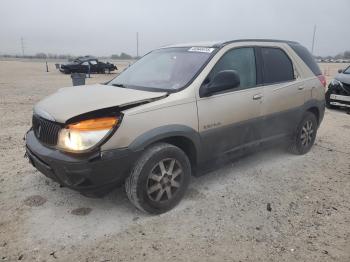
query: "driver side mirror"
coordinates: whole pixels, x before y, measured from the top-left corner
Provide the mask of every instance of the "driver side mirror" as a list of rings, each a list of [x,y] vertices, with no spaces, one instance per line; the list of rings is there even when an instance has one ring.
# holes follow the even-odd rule
[[[240,86],[240,78],[236,70],[223,70],[218,73],[207,86],[202,86],[202,88],[200,88],[200,96],[203,97],[209,96],[215,93],[216,93],[230,89],[236,88]]]
[[[343,69],[338,69],[338,72],[339,74],[343,72]]]

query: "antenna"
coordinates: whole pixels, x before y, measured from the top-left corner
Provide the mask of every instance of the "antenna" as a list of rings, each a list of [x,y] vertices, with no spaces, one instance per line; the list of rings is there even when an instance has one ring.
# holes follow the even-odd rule
[[[136,34],[136,43],[137,53],[137,57],[139,57],[139,42],[138,31]]]
[[[23,58],[25,53],[24,52],[25,47],[24,40],[24,39],[22,36],[20,40],[21,42],[21,46],[22,54]]]
[[[314,25],[313,36],[312,44],[312,48],[311,52],[314,56],[314,47],[315,43],[316,29],[317,29],[316,25]]]

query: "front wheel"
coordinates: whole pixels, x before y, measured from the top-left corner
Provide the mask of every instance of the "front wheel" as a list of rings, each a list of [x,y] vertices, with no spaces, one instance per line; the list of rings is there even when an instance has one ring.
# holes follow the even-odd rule
[[[316,115],[310,112],[306,112],[297,129],[292,140],[289,148],[291,152],[298,155],[302,155],[305,154],[310,151],[310,150],[314,143],[316,137],[318,125],[317,122]]]
[[[173,145],[165,143],[158,143],[148,148],[142,155],[135,164],[130,175],[126,180],[125,187],[128,198],[136,207],[142,211],[155,214],[163,213],[171,209],[177,205],[183,197],[188,187],[191,174],[191,168],[189,160],[185,153],[179,148]]]

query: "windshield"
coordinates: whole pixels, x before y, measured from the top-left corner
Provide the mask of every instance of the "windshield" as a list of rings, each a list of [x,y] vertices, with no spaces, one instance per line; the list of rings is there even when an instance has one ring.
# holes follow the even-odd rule
[[[150,91],[175,91],[187,85],[209,58],[214,49],[214,48],[188,48],[170,48],[155,50],[143,57],[110,82],[109,85],[114,85],[128,88],[145,89],[150,89]]]
[[[345,69],[343,73],[348,74],[350,74],[350,66],[346,69]]]

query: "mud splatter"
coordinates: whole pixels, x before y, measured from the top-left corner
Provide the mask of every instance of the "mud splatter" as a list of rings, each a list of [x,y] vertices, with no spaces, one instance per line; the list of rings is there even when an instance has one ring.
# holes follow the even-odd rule
[[[188,199],[195,200],[206,198],[206,195],[205,194],[201,192],[196,189],[192,188],[190,188],[186,194],[186,198]]]
[[[36,207],[41,206],[48,200],[43,197],[39,195],[34,195],[29,197],[24,200],[25,205],[32,207]]]
[[[71,214],[79,216],[85,216],[89,214],[92,210],[91,208],[83,207],[79,207],[81,208],[77,208],[71,211]]]

